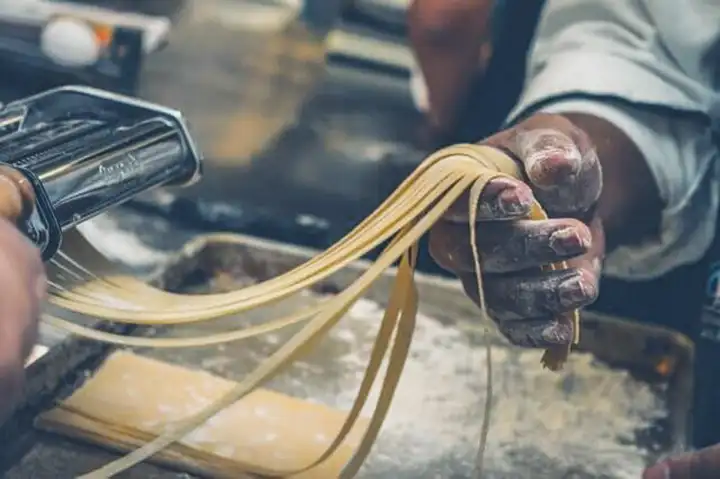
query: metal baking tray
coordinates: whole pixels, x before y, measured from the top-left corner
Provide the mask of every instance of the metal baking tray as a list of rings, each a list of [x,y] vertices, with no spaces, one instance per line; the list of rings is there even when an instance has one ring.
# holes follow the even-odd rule
[[[388,420],[361,476],[365,478],[461,479],[470,476],[480,430],[484,394],[485,358],[484,341],[489,338],[494,347],[494,413],[486,458],[488,479],[522,479],[531,476],[538,479],[637,479],[643,466],[660,456],[685,448],[691,392],[692,345],[685,337],[668,330],[588,313],[584,317],[582,343],[567,368],[559,374],[541,370],[538,352],[513,348],[493,332],[486,337],[476,309],[454,281],[417,274],[421,311],[411,356]],[[213,235],[190,241],[166,266],[155,282],[165,289],[193,294],[228,290],[277,275],[311,258],[314,251],[244,237]],[[318,348],[267,386],[297,396],[343,408],[352,400],[392,277],[390,273],[379,280],[362,300]],[[72,478],[114,457],[110,453],[48,434],[33,432],[33,445],[3,478]],[[240,379],[291,332],[287,332],[216,347],[188,350],[139,351],[167,361],[202,368],[232,379]],[[320,284],[296,302],[310,301],[312,296],[332,294],[344,288],[366,269],[367,263],[357,262]],[[189,476],[143,464],[124,477],[164,478]],[[224,329],[237,317],[197,326],[207,335],[213,328]],[[86,372],[91,370],[103,353],[96,351],[86,356]],[[193,334],[186,329],[142,332],[162,335]],[[242,317],[245,322],[260,321],[268,317],[253,313]],[[68,339],[62,348],[67,351],[86,343]],[[50,356],[40,360],[37,367],[55,360]],[[77,386],[77,377],[65,391]]]

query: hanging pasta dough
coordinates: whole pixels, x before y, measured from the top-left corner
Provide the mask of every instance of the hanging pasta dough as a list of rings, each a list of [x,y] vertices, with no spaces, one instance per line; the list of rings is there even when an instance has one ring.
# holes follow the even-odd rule
[[[469,191],[469,228],[482,315],[487,319],[483,298],[481,264],[476,245],[476,225],[477,205],[483,189],[491,179],[503,176],[522,178],[522,173],[515,161],[494,148],[474,145],[456,145],[442,150],[429,157],[378,208],[337,243],[300,266],[269,280],[227,293],[189,296],[162,291],[132,277],[116,274],[112,265],[76,233],[72,238],[73,250],[60,255],[51,264],[48,271],[52,305],[73,312],[115,322],[149,325],[175,326],[218,318],[272,305],[321,281],[382,244],[388,244],[375,261],[360,277],[341,292],[305,310],[260,324],[203,337],[183,338],[154,338],[125,336],[102,332],[49,315],[44,320],[73,334],[118,345],[166,348],[195,347],[245,339],[292,325],[302,325],[297,332],[242,381],[222,388],[213,401],[187,418],[178,419],[160,430],[146,431],[133,439],[133,446],[141,439],[147,442],[126,456],[82,477],[88,479],[111,477],[157,454],[176,443],[218,414],[242,400],[263,397],[259,388],[312,348],[387,269],[397,265],[394,283],[366,371],[353,406],[345,419],[333,432],[336,437],[304,464],[247,465],[247,471],[277,477],[300,477],[308,471],[316,471],[336,458],[341,449],[346,451],[349,438],[356,438],[357,447],[337,477],[350,478],[355,476],[372,447],[388,411],[408,354],[415,322],[418,300],[413,277],[418,241],[465,192]],[[378,378],[383,361],[387,361],[387,368],[381,380],[381,391],[371,417],[365,421],[360,418],[371,388]],[[542,360],[544,366],[554,370],[561,368],[570,350],[566,345],[546,350]],[[109,423],[98,429],[96,420],[94,435],[118,437],[119,432]],[[83,410],[76,405],[60,410],[76,423],[82,419]],[[489,423],[485,417],[477,470],[482,471],[482,453]],[[578,341],[578,316],[576,312],[572,318],[558,318],[558,321],[573,321],[574,343]],[[536,203],[532,211],[532,219],[546,219],[543,209]],[[91,273],[82,267],[83,263],[100,267]],[[489,414],[490,394],[488,394],[485,414]],[[178,445],[165,454],[178,454]],[[54,424],[62,424],[56,413]],[[567,267],[560,263],[547,268]]]

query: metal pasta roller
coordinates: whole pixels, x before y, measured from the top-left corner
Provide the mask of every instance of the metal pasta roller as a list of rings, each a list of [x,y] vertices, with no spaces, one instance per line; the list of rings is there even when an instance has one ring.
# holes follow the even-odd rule
[[[161,186],[180,186],[194,183],[201,176],[201,157],[179,112],[155,104],[89,87],[68,86],[52,90],[8,104],[0,112],[0,215],[14,220],[23,233],[40,248],[44,259],[48,260],[56,253],[62,241],[62,232],[143,192]]]

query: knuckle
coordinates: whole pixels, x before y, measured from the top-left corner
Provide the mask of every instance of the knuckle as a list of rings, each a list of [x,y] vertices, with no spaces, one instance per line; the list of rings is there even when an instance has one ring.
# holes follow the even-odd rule
[[[559,312],[580,308],[592,303],[598,298],[599,290],[598,277],[589,270],[582,268],[578,268],[572,276],[558,285],[557,292],[557,306],[553,309]]]
[[[543,128],[519,132],[517,138],[518,146],[530,174],[536,169],[566,164],[574,166],[579,165],[583,162],[582,154],[573,140],[567,135],[561,131],[553,129]]]
[[[547,250],[560,257],[571,258],[589,252],[592,246],[592,234],[589,228],[579,221],[573,220],[573,221],[564,222],[560,225],[549,230],[547,236],[542,238],[547,244]],[[546,245],[542,244],[543,251],[545,251]]]
[[[563,220],[562,225],[557,229],[570,229],[583,240],[589,242],[592,238],[592,233],[588,225],[581,221],[577,219],[573,218],[567,218],[569,219]]]
[[[592,271],[588,269],[584,268],[578,268],[577,272],[580,278],[580,281],[593,289],[593,290],[597,290],[597,288],[599,281],[598,275]],[[595,291],[595,297],[598,293]]]

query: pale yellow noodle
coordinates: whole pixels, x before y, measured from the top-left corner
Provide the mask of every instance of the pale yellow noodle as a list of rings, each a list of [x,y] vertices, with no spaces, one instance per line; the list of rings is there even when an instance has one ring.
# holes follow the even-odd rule
[[[282,371],[300,356],[310,350],[387,269],[399,262],[391,294],[359,392],[343,426],[324,454],[300,471],[308,470],[323,462],[338,448],[357,421],[384,359],[388,362],[378,400],[361,443],[341,475],[342,479],[354,477],[367,456],[387,414],[407,357],[414,328],[418,300],[413,275],[418,241],[465,192],[469,191],[469,224],[477,284],[483,319],[487,319],[483,295],[481,265],[476,244],[477,205],[486,183],[499,176],[523,177],[515,161],[495,149],[474,145],[457,145],[440,151],[426,159],[381,206],[333,246],[305,263],[275,278],[228,293],[189,296],[162,291],[134,278],[113,273],[112,268],[87,242],[74,238],[82,246],[77,252],[91,263],[101,265],[102,272],[89,272],[67,257],[57,261],[48,274],[53,283],[51,303],[64,309],[112,321],[142,325],[179,325],[232,315],[275,303],[325,279],[386,241],[391,242],[359,278],[338,294],[296,314],[236,330],[202,337],[182,338],[130,337],[92,330],[54,316],[46,316],[46,322],[77,335],[122,345],[168,348],[202,346],[243,339],[277,330],[290,325],[303,325],[298,331],[233,389],[201,413],[173,425],[170,430],[124,457],[81,477],[87,479],[111,477],[147,459],[185,436],[216,414],[247,395]],[[478,478],[482,473],[482,459],[488,431],[491,397],[491,372],[488,368],[488,388],[476,472]],[[547,350],[542,363],[552,369],[559,369],[567,357],[569,346]],[[534,206],[532,219],[547,218],[538,204]],[[578,318],[576,313],[573,318],[558,318],[573,322],[577,342]],[[299,472],[277,470],[272,475],[283,477]],[[67,286],[60,279],[72,276],[71,285]],[[122,302],[104,304],[107,297]]]

